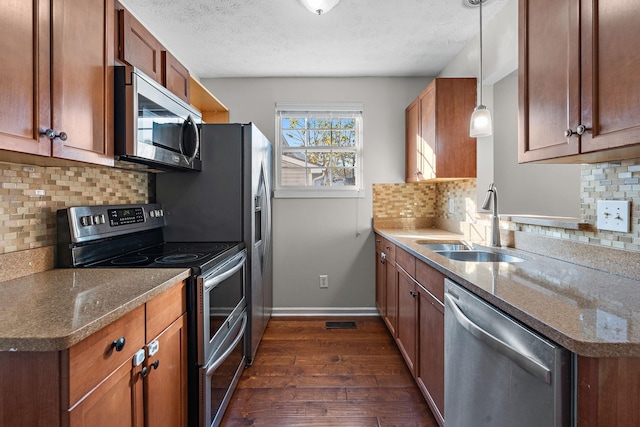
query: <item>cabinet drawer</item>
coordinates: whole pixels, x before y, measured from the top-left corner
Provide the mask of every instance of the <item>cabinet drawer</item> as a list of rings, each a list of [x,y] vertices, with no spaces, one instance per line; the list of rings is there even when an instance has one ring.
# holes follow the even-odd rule
[[[395,254],[396,264],[403,268],[412,278],[416,278],[415,272],[416,274],[416,259],[414,256],[400,248],[397,248]]]
[[[388,240],[387,239],[383,239],[382,246],[382,250],[386,255],[388,260],[393,262],[394,260],[395,262],[396,252],[396,246]]]
[[[146,305],[146,341],[149,341],[157,336],[172,323],[182,315],[186,310],[186,286],[184,281],[183,281],[149,301]]]
[[[434,268],[419,260],[416,260],[416,280],[443,304],[444,298],[444,282],[445,276]]]
[[[64,392],[62,402],[64,407],[69,408],[90,391],[101,381],[108,376],[128,359],[145,344],[145,309],[144,304],[116,321],[71,347],[68,351],[63,353],[62,376],[68,376],[68,395]],[[112,343],[122,337],[126,339],[124,347],[121,351],[116,351]],[[65,354],[69,358],[65,361]]]

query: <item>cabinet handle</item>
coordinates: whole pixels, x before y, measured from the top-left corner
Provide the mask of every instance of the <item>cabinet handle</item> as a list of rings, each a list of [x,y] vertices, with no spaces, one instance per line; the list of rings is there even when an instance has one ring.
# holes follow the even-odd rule
[[[380,256],[380,260],[381,264],[385,264],[386,260],[386,255],[385,253],[381,253]]]
[[[52,129],[50,128],[40,132],[41,135],[45,135],[48,138],[52,140],[56,138],[58,138],[63,141],[66,141],[68,137],[66,133],[65,132],[61,132],[57,133]]]
[[[126,340],[125,341],[125,337],[121,337],[116,340],[113,341],[111,345],[111,348],[118,352],[122,351],[124,349]]]
[[[144,378],[145,378],[150,374],[152,369],[158,369],[159,364],[159,360],[157,359],[156,361],[149,365],[149,367],[143,367],[139,374]]]
[[[565,132],[565,137],[569,138],[570,137],[575,134],[576,135],[580,136],[592,129],[590,129],[583,125],[578,125],[575,132],[571,129],[567,129]]]

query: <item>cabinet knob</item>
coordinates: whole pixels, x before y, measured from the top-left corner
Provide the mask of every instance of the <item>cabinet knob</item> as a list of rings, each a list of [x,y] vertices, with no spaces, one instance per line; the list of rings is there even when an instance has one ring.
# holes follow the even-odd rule
[[[68,137],[66,133],[62,132],[56,133],[56,131],[50,128],[40,132],[41,135],[45,135],[48,138],[52,140],[56,138],[58,138],[63,141],[66,141]]]
[[[571,129],[567,129],[565,132],[565,137],[569,138],[573,135],[578,135],[579,137],[591,129],[583,125],[578,125],[575,132]]]
[[[418,295],[417,292],[416,292],[412,290],[411,290],[408,292],[412,295],[411,296],[415,298]]]
[[[386,255],[385,253],[381,253],[380,256],[380,261],[383,265],[386,261]]]
[[[159,364],[159,360],[157,359],[156,361],[151,364],[147,367],[143,367],[139,374],[144,378],[145,378],[150,374],[152,369],[158,369]]]
[[[116,340],[113,341],[111,345],[111,348],[118,352],[122,351],[124,349],[126,340],[125,341],[125,337],[121,337]]]

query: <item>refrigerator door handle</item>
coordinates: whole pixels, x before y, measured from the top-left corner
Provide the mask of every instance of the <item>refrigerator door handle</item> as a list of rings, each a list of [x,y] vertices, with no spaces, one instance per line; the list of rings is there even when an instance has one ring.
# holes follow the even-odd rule
[[[445,299],[449,308],[459,324],[467,330],[473,336],[497,352],[507,357],[523,369],[547,384],[551,384],[551,370],[529,356],[520,352],[507,343],[489,333],[466,317],[455,302],[453,297],[448,291],[445,295]]]

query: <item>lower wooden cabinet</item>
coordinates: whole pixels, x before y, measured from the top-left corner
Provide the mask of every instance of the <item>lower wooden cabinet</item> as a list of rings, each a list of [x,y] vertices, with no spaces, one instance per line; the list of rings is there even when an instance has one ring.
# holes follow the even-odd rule
[[[444,305],[423,287],[419,285],[417,289],[418,295],[418,355],[416,373],[416,381],[421,391],[425,397],[436,419],[440,425],[444,425]]]
[[[418,322],[418,301],[415,280],[402,268],[397,266],[398,311],[398,316],[396,340],[398,346],[410,370],[415,377],[416,371],[417,345],[416,347]]]
[[[0,352],[0,382],[2,389],[0,396],[0,425],[16,427],[47,427],[51,426],[74,427],[130,426],[183,427],[187,425],[187,347],[185,282],[181,282],[66,350],[55,352]],[[140,363],[134,363],[135,353],[140,353]]]
[[[375,234],[376,244],[376,305],[382,318],[393,336],[395,337],[397,324],[397,285],[395,259],[395,245],[380,236]]]

